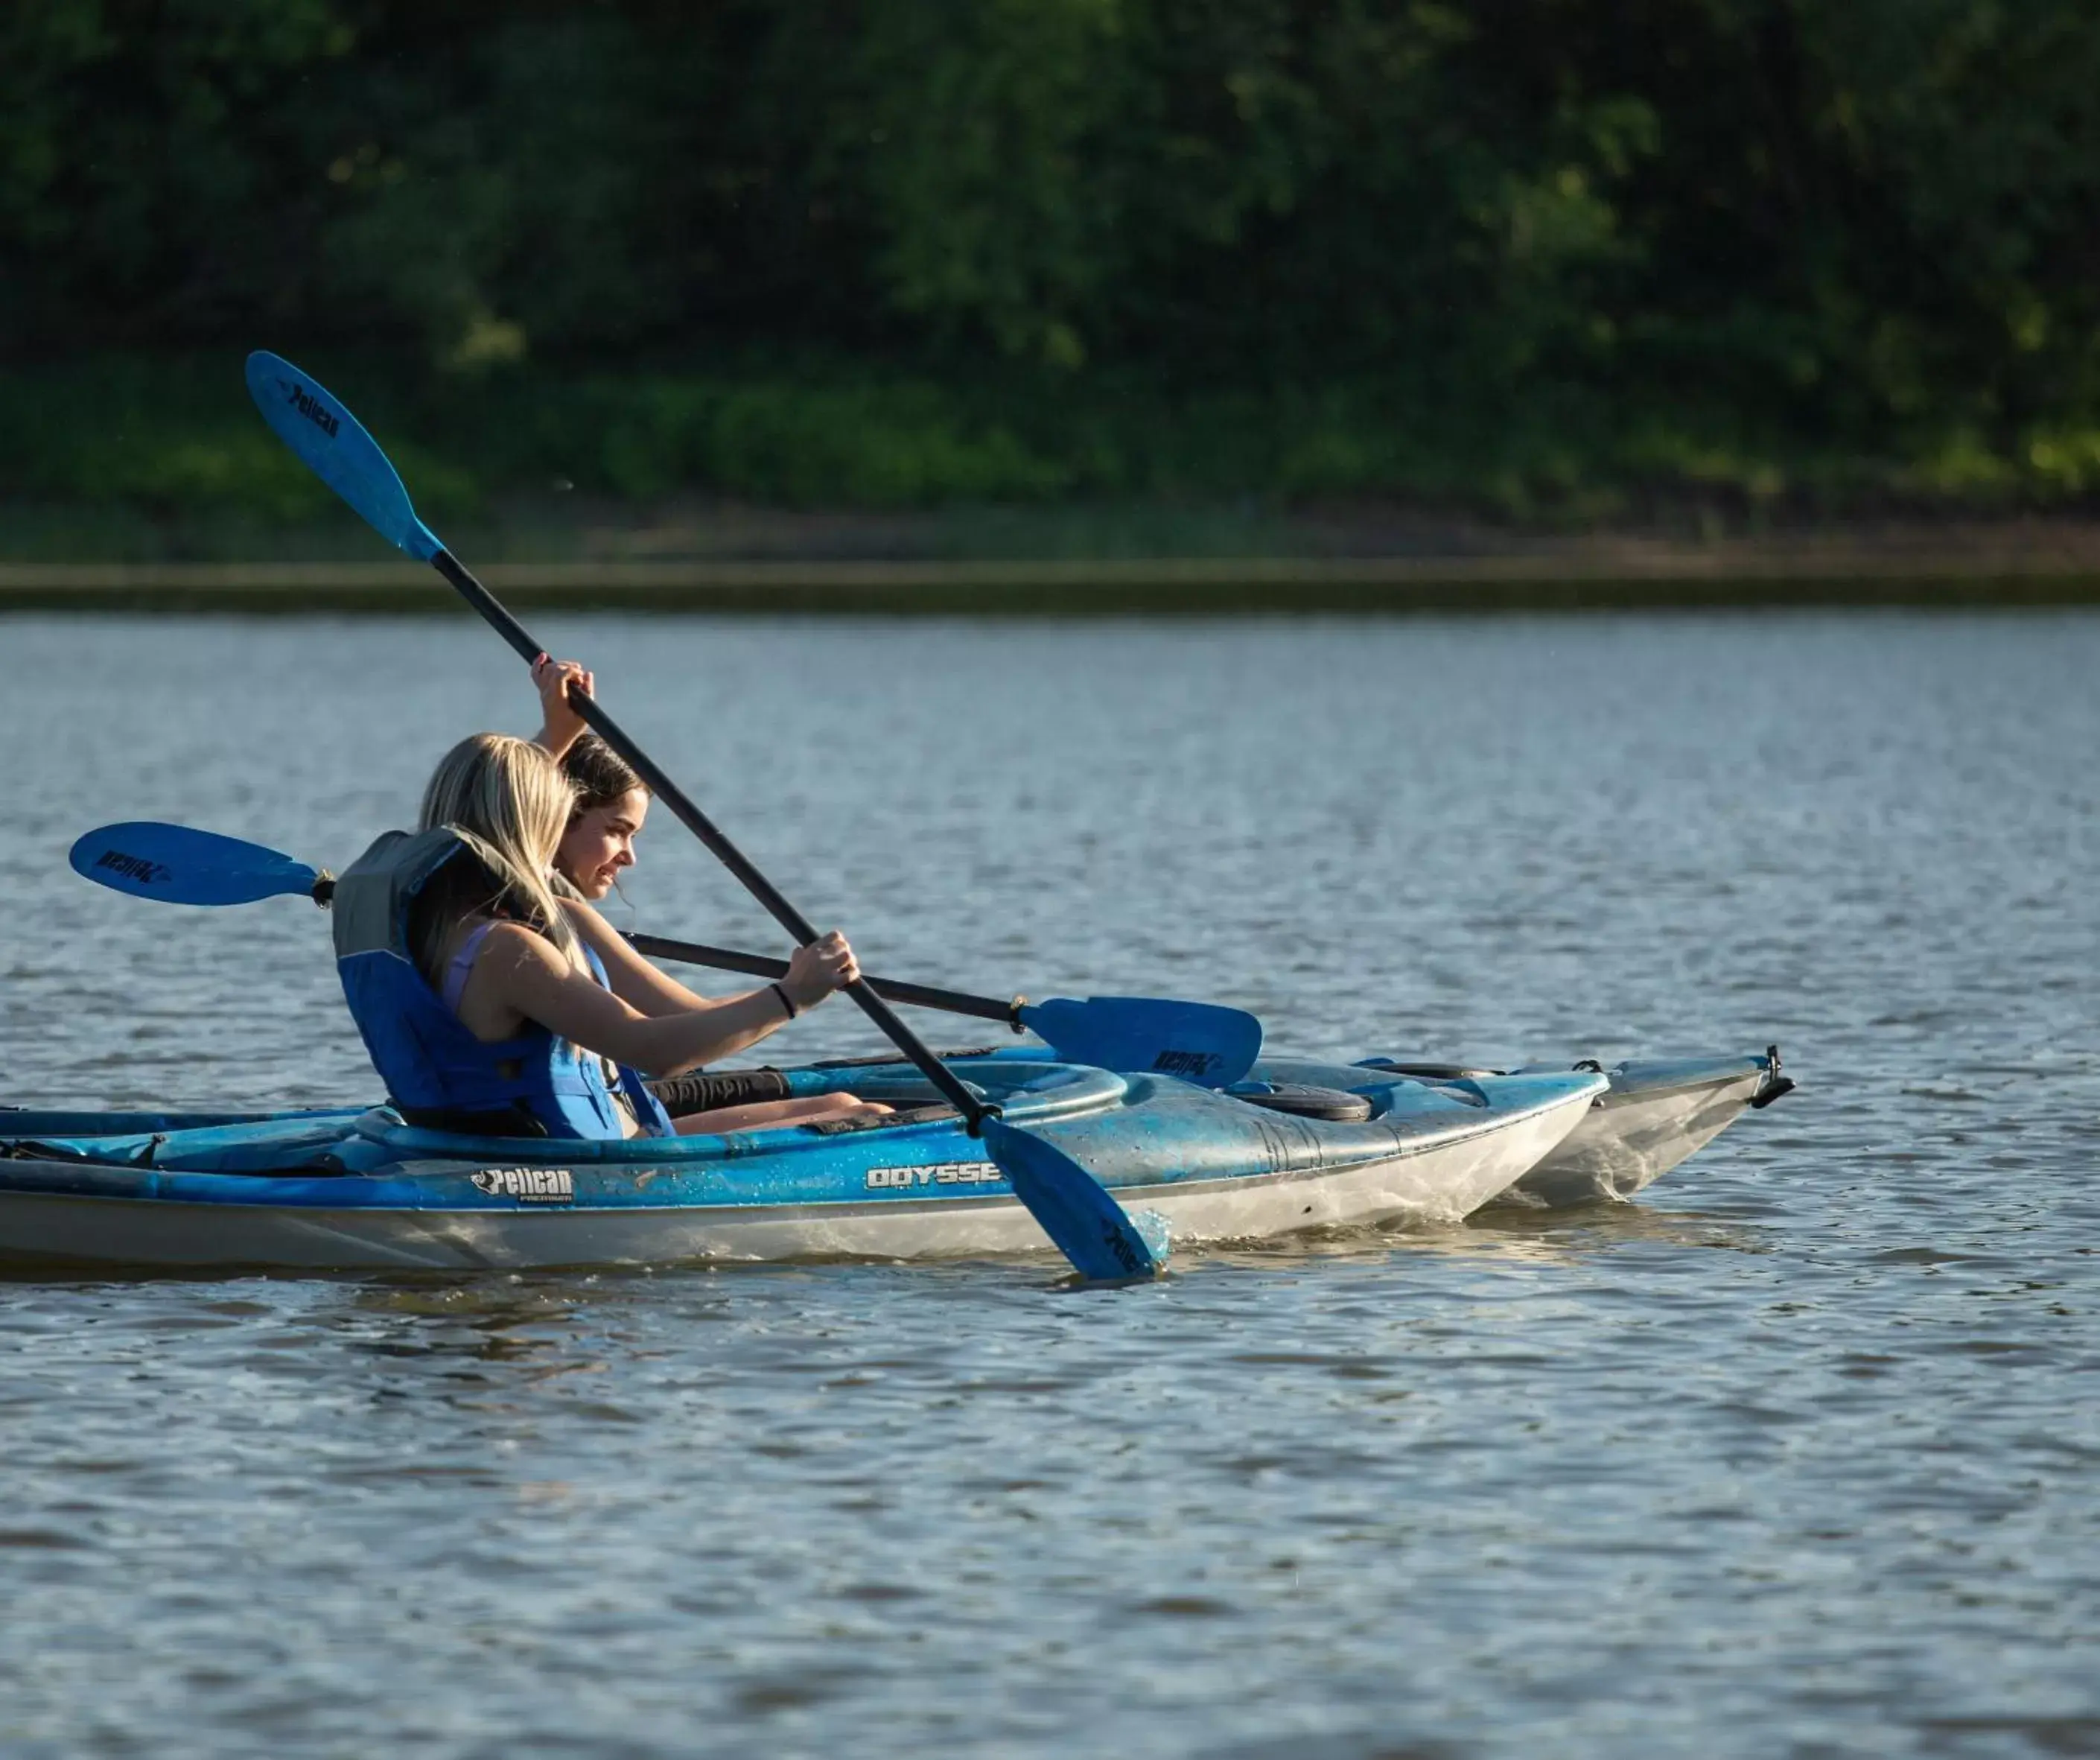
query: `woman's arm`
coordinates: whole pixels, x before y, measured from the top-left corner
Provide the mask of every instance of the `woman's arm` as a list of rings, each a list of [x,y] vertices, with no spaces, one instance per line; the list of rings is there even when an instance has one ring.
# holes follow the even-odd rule
[[[532,664],[532,677],[541,700],[544,725],[534,740],[559,762],[585,730],[585,723],[569,703],[568,690],[572,682],[585,697],[594,695],[593,675],[574,661],[555,661],[543,652]]]
[[[644,959],[586,901],[564,899],[577,933],[599,954],[613,992],[644,1017],[663,1018],[674,1013],[708,1010],[770,995],[779,1004],[772,984],[729,999],[710,999],[686,989]],[[800,1014],[860,977],[857,959],[842,934],[835,929],[791,955],[787,973],[777,982]]]
[[[580,899],[563,899],[573,927],[604,964],[612,991],[641,1014],[654,1018],[717,1006],[719,999],[708,998],[686,988],[638,955],[589,902]]]
[[[659,1077],[672,1075],[740,1051],[767,1036],[790,1017],[780,998],[770,987],[738,999],[653,1019],[576,969],[545,937],[517,924],[503,924],[485,938],[461,999],[460,1015],[470,1029],[485,1039],[510,1036],[522,1021],[533,1021],[589,1050]]]

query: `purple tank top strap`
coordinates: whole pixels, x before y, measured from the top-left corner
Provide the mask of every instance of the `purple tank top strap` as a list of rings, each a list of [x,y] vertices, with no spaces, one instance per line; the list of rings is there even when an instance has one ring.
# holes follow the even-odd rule
[[[470,930],[447,967],[441,995],[445,1006],[457,1016],[463,994],[473,968],[474,964],[488,933],[499,924],[492,920],[480,924]]]

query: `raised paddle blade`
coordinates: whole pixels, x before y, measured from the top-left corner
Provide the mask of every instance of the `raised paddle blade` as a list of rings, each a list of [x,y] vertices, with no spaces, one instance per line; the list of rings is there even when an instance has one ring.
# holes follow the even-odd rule
[[[320,876],[315,870],[276,851],[234,839],[172,824],[139,822],[111,825],[90,831],[76,841],[68,854],[71,867],[88,880],[132,896],[188,905],[226,906],[285,894],[309,894]]]
[[[402,481],[390,461],[350,412],[307,375],[274,354],[258,351],[249,355],[245,372],[248,387],[266,421],[293,452],[383,536],[417,560],[430,562],[443,546],[417,516]]]
[[[1026,1207],[1083,1277],[1091,1281],[1122,1282],[1156,1277],[1163,1268],[1169,1250],[1163,1220],[1149,1212],[1127,1213],[1092,1174],[1071,1158],[1030,1131],[986,1116],[982,1126],[986,1150]]]
[[[1217,1088],[1243,1078],[1259,1056],[1264,1039],[1261,1021],[1251,1013],[1228,1007],[1175,999],[1135,997],[1097,997],[1083,1000],[1052,999],[1021,1008],[1019,1020],[1046,1042],[1063,1061],[1127,1073],[1142,1071],[1176,1076],[1203,1087]]]

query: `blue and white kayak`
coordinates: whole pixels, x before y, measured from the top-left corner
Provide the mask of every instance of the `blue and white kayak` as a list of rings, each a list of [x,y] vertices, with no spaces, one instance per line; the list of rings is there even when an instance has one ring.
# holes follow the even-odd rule
[[[952,1114],[849,1127],[802,1127],[719,1136],[603,1142],[465,1136],[411,1127],[382,1108],[273,1114],[0,1113],[0,1258],[136,1266],[445,1270],[825,1258],[913,1259],[1047,1251],[1045,1237],[984,1152]],[[1245,1240],[1322,1228],[1452,1223],[1493,1199],[1559,1146],[1609,1085],[1601,1073],[1565,1070],[1445,1081],[1354,1069],[1350,1118],[1298,1116],[1255,1082],[1245,1098],[1168,1078],[1040,1061],[1010,1052],[951,1060],[962,1079],[1094,1173],[1125,1206],[1158,1212],[1178,1242]],[[858,1065],[786,1071],[796,1096],[841,1090],[908,1107],[933,1097],[909,1065]]]
[[[1623,1061],[1608,1069],[1588,1060],[1573,1067],[1604,1074],[1608,1084],[1575,1129],[1503,1194],[1514,1202],[1555,1206],[1629,1199],[1713,1140],[1746,1109],[1763,1108],[1793,1089],[1775,1044],[1760,1054],[1729,1054]],[[1462,1064],[1401,1058],[1376,1058],[1351,1066],[1287,1059],[1263,1059],[1253,1065],[1251,1078],[1344,1091],[1405,1074],[1432,1082],[1494,1078],[1506,1072]],[[1544,1074],[1542,1065],[1510,1073]]]

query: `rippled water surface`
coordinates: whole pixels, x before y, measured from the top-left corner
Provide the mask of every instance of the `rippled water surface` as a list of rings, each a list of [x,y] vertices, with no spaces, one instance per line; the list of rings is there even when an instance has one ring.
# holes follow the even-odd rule
[[[1758,1049],[1776,1039],[1802,1085],[1627,1206],[1486,1213],[1457,1230],[1189,1255],[1156,1287],[1060,1294],[1052,1259],[924,1268],[846,1265],[455,1280],[0,1281],[0,1753],[17,1755],[1307,1754],[2100,1754],[2100,619],[2081,615],[1097,624],[548,620],[542,635],[597,665],[605,700],[813,916],[848,927],[871,969],[998,993],[1175,992],[1255,1008],[1279,1049],[1517,1059]],[[530,731],[533,707],[506,650],[468,621],[0,620],[13,755],[0,792],[0,1100],[38,1103],[320,1103],[373,1090],[329,969],[324,919],[297,899],[209,914],[123,901],[64,871],[73,836],[118,818],[180,818],[338,866],[404,818],[441,748],[478,726]],[[668,818],[648,830],[623,923],[773,949],[767,922]],[[870,1048],[841,1004],[770,1048],[814,1054]]]

